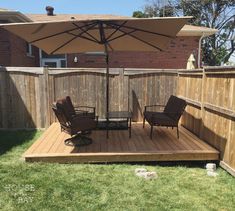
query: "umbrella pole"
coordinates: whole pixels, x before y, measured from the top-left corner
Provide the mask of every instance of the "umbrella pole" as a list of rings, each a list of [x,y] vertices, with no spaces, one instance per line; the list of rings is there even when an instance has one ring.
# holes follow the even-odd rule
[[[102,21],[99,21],[98,24],[100,34],[100,38],[101,42],[104,46],[105,53],[106,59],[106,123],[107,135],[106,135],[108,139],[108,134],[109,118],[109,57],[108,46],[108,42],[105,36],[104,30],[103,23]]]
[[[106,61],[106,122],[107,120],[106,124],[108,125],[106,125],[107,129],[106,127],[107,131],[106,136],[108,139],[108,135],[109,119],[109,55],[107,45],[107,43],[105,43],[105,55],[106,59],[105,57]]]
[[[106,111],[108,114],[109,110],[109,55],[107,51],[106,53]]]

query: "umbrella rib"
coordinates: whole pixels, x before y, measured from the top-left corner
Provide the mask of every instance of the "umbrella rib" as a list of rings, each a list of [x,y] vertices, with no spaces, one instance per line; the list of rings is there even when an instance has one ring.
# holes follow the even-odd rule
[[[88,40],[92,42],[97,43],[96,41],[87,37],[79,35],[73,34],[74,33],[66,32],[69,34],[75,37],[80,37],[84,39]]]
[[[29,42],[31,44],[32,44],[39,41],[53,37],[59,35],[69,32],[76,30],[78,29],[76,28],[75,28],[61,32],[51,35],[37,39]],[[85,25],[82,27],[88,27],[86,26],[94,25],[94,23],[90,23],[90,24]]]
[[[155,32],[142,29],[129,26],[123,26],[120,28],[124,27],[122,28],[131,29],[136,29],[138,31],[152,34],[166,37],[171,38],[175,38],[175,37],[168,35],[163,34]],[[117,26],[118,27],[121,25],[114,23],[108,23],[108,24]]]
[[[162,51],[162,49],[150,43],[139,38],[134,35],[130,34],[126,34],[146,44],[152,47],[161,51]],[[120,29],[119,30],[124,33],[126,32]]]
[[[107,44],[109,48],[113,51],[114,51],[114,50],[109,42]]]
[[[66,45],[71,42],[78,37],[73,37],[73,38],[61,45],[51,52],[50,54],[53,54],[57,51],[62,48]]]
[[[38,27],[36,27],[38,28],[31,33],[34,34],[35,34],[42,30],[46,25],[44,22],[43,24],[42,24]]]
[[[128,21],[124,21],[119,27],[115,29],[115,31],[110,34],[106,39],[109,40],[119,29],[120,28],[125,25]],[[109,25],[107,22],[106,25]]]
[[[133,30],[129,32],[126,32],[120,31],[124,33],[123,34],[113,38],[109,40],[106,41],[110,42],[117,39],[130,34],[136,31],[137,30]]]
[[[86,30],[82,29],[83,28],[79,26],[75,23],[72,24],[75,25],[75,26],[86,34],[93,39],[94,42],[99,43],[99,40],[97,39],[92,35],[88,32]],[[94,25],[95,26],[97,23]]]
[[[79,37],[83,38],[82,37],[81,35],[85,33],[86,32],[82,32],[79,34],[75,37],[74,37],[68,41],[61,45],[50,53],[53,54],[57,51],[62,48],[66,45],[71,42],[75,39]],[[96,24],[97,23],[94,24],[93,22],[92,26],[91,26],[85,30],[88,30],[95,26]]]

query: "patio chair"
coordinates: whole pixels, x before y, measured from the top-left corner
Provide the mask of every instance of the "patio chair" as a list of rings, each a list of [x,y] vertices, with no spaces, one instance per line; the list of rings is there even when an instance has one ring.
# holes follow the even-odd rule
[[[67,145],[72,146],[80,146],[87,145],[92,143],[92,139],[86,136],[91,133],[87,133],[89,132],[96,128],[97,122],[96,120],[88,116],[80,115],[72,115],[68,109],[67,103],[65,99],[61,99],[63,100],[60,100],[55,103],[53,103],[52,108],[59,122],[61,127],[61,131],[66,133],[70,135],[72,137],[66,140],[63,142]]]
[[[150,136],[152,140],[153,126],[161,126],[172,127],[172,130],[175,126],[177,129],[177,138],[179,138],[178,122],[185,109],[186,105],[186,101],[175,96],[171,95],[166,105],[167,106],[161,105],[151,105],[145,106],[143,124],[143,129],[145,125],[145,119],[150,125],[151,127]],[[162,112],[148,111],[149,110],[147,109],[153,107],[162,107],[164,108]]]
[[[79,115],[88,116],[94,119],[96,118],[95,111],[96,113],[95,107],[87,106],[74,106],[71,100],[70,96],[66,96],[66,99],[65,97],[67,108],[71,115],[74,116]]]

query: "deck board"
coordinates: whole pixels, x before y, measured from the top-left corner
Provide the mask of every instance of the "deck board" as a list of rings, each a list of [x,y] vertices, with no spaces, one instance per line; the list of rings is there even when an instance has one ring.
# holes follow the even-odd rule
[[[109,139],[106,139],[106,131],[98,130],[92,132],[91,137],[93,141],[91,145],[80,147],[66,146],[63,141],[69,137],[69,135],[62,132],[58,123],[53,123],[44,133],[23,155],[26,161],[32,162],[37,161],[53,162],[66,163],[71,162],[75,163],[94,162],[119,162],[142,161],[169,161],[192,160],[219,160],[219,152],[215,149],[204,142],[184,128],[180,128],[180,138],[177,140],[176,129],[155,127],[152,141],[149,136],[150,129],[148,125],[143,129],[141,124],[136,123],[132,125],[132,136],[130,139],[128,131],[124,130],[114,130],[109,132]]]

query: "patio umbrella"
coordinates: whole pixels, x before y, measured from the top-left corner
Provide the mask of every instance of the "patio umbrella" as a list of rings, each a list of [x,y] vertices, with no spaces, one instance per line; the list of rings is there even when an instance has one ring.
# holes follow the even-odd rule
[[[147,18],[143,19],[135,18],[124,18],[100,19],[92,18],[80,20],[73,19],[65,21],[18,23],[12,24],[2,24],[1,27],[15,34],[49,54],[64,54],[71,53],[94,52],[105,52],[106,58],[106,111],[109,112],[109,51],[162,51],[170,41],[176,37],[176,35],[185,24],[191,17],[168,17],[166,18]]]

